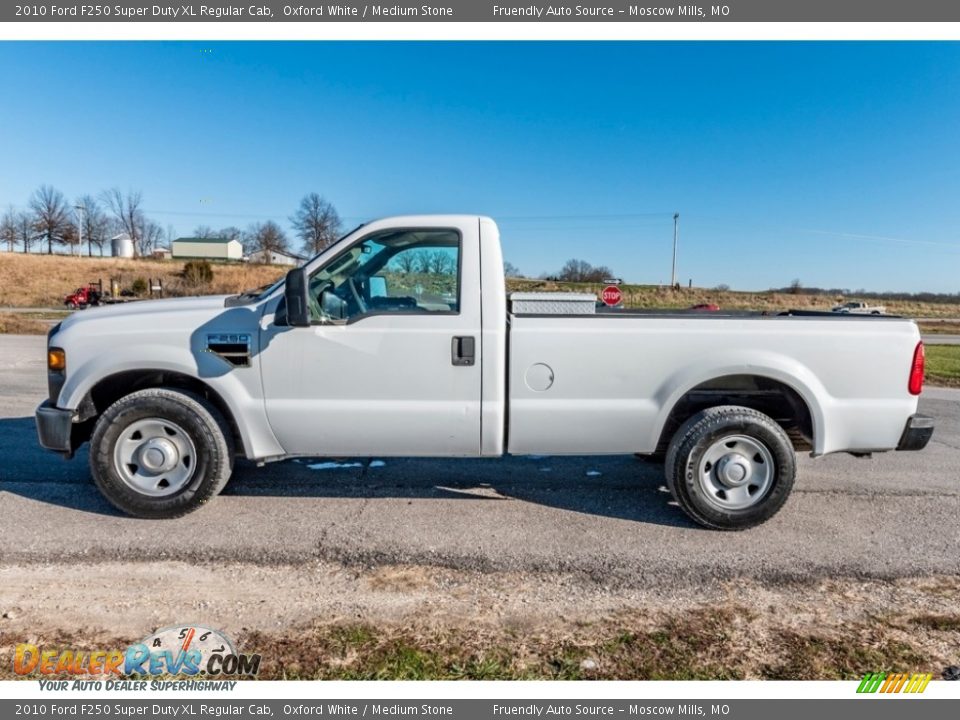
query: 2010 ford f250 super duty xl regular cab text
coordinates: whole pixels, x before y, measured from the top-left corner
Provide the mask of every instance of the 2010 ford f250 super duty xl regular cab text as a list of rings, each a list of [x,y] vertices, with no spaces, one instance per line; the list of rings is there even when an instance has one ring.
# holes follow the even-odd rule
[[[92,478],[112,504],[131,515],[156,518],[180,516],[213,498],[230,478],[235,454],[263,462],[299,456],[426,456],[495,457],[504,454],[664,454],[667,483],[681,508],[700,524],[719,529],[742,529],[767,520],[783,505],[795,480],[795,449],[817,454],[922,449],[934,430],[930,419],[916,414],[923,377],[923,349],[915,322],[891,317],[823,315],[779,316],[595,311],[592,296],[548,294],[507,298],[498,229],[493,220],[475,216],[416,216],[381,220],[360,227],[267,290],[245,295],[149,301],[76,313],[51,330],[48,341],[49,397],[36,412],[40,444],[68,456],[89,439]]]

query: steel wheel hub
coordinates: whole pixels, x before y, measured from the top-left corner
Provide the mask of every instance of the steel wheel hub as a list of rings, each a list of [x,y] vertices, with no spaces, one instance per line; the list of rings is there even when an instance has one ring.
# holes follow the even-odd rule
[[[117,472],[127,485],[138,492],[149,496],[160,497],[176,493],[189,483],[194,474],[196,465],[196,451],[193,441],[179,425],[163,418],[146,418],[133,423],[121,432],[114,449],[114,465]]]
[[[145,471],[156,473],[168,472],[176,467],[179,461],[179,452],[175,444],[166,438],[152,438],[140,446],[139,453],[140,463]]]
[[[700,461],[697,475],[700,488],[708,501],[718,509],[727,510],[745,509],[757,504],[765,497],[772,486],[775,475],[775,465],[772,454],[763,442],[753,437],[737,435],[720,438],[707,448]]]
[[[738,453],[730,453],[723,456],[717,463],[717,475],[719,480],[726,485],[730,487],[735,487],[750,481],[752,470],[749,459]]]

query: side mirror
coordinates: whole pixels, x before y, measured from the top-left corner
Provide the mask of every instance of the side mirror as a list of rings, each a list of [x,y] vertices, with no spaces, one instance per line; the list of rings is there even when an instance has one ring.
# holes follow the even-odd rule
[[[289,271],[286,276],[285,287],[286,321],[288,325],[296,327],[305,327],[311,325],[308,298],[308,278],[305,268],[296,268]]]

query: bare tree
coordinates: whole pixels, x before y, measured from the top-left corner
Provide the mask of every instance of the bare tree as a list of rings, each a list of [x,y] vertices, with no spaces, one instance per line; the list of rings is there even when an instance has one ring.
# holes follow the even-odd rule
[[[47,254],[53,254],[53,245],[64,243],[64,233],[70,226],[69,217],[66,202],[61,192],[51,186],[42,185],[34,194],[30,202],[30,206],[33,213],[34,228],[41,239],[46,241],[47,247]]]
[[[141,231],[139,254],[143,256],[151,255],[154,248],[158,247],[163,236],[164,232],[160,224],[152,220],[144,219]]]
[[[258,223],[251,225],[246,234],[246,241],[245,245],[253,251],[262,251],[265,263],[270,264],[270,256],[272,252],[289,252],[289,241],[286,235],[276,222],[270,220],[263,223]]]
[[[309,255],[314,255],[332,244],[340,235],[342,226],[340,218],[334,206],[317,193],[312,192],[303,197],[296,212],[290,219],[298,238],[302,243],[303,251]]]
[[[427,271],[432,274],[450,274],[454,272],[455,268],[455,263],[453,258],[449,253],[442,250],[437,250],[427,254]]]
[[[16,216],[17,240],[22,245],[24,253],[28,253],[33,243],[38,238],[35,227],[34,219],[30,213],[26,212],[19,212]]]
[[[592,266],[585,261],[577,259],[570,259],[565,264],[558,274],[559,280],[570,281],[583,281],[587,273],[592,270]]]
[[[242,243],[242,232],[239,228],[232,226],[224,227],[216,233],[216,236],[228,240],[240,240]]]
[[[61,238],[62,243],[70,248],[70,255],[75,255],[75,250],[79,245],[79,233],[78,226],[74,223],[69,223],[64,226]]]
[[[521,273],[517,267],[508,261],[504,261],[504,273],[505,277],[517,277],[515,278],[523,277]]]
[[[193,236],[200,239],[206,239],[213,238],[218,236],[211,227],[204,225],[200,225],[195,228],[193,232]]]
[[[608,279],[616,277],[613,271],[607,266],[595,266],[591,275],[588,280],[592,282],[602,282]]]
[[[100,256],[103,256],[104,245],[108,237],[111,225],[110,220],[94,197],[86,195],[79,199],[78,204],[83,207],[83,239],[88,243],[88,255],[92,257],[92,249],[95,244],[98,248]]]
[[[395,260],[392,264],[398,271],[407,274],[417,272],[420,263],[416,253],[412,252],[401,252],[396,255]]]
[[[116,225],[121,232],[125,232],[130,238],[137,254],[141,254],[142,232],[145,220],[141,206],[143,194],[139,191],[128,191],[125,196],[117,187],[104,192],[102,196],[103,202],[116,221]]]
[[[14,252],[17,239],[17,223],[16,212],[11,205],[0,220],[0,243],[6,243],[8,252]]]
[[[606,279],[613,277],[613,272],[608,266],[593,266],[589,263],[585,261],[577,259],[572,259],[567,261],[561,270],[557,275],[557,279],[562,281],[579,282],[601,282]]]

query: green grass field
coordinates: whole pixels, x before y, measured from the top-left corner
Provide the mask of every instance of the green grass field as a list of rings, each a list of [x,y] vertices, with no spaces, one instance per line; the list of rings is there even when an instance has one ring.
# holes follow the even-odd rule
[[[931,385],[954,387],[960,387],[960,346],[954,345],[927,345],[925,349],[926,355],[926,382]]]

